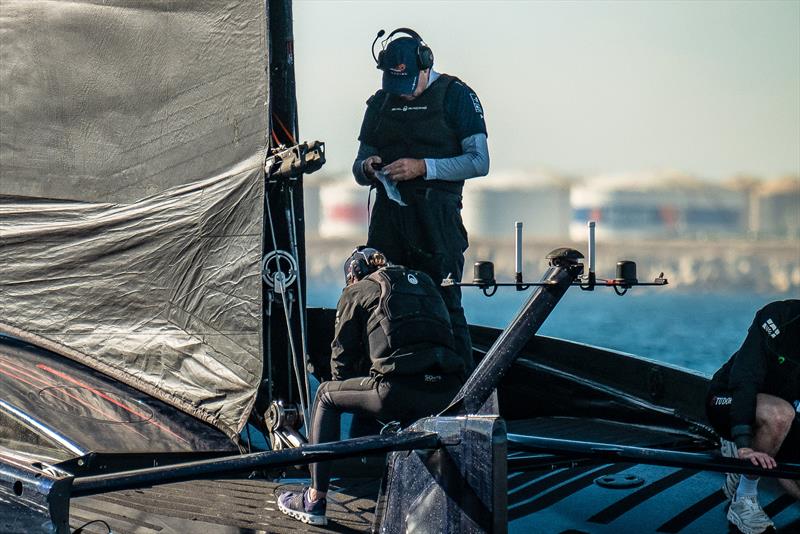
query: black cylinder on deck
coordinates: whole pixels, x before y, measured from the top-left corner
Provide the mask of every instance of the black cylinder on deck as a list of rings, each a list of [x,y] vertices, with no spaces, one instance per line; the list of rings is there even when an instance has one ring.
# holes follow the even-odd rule
[[[616,281],[628,285],[637,283],[636,263],[628,260],[621,260],[617,262],[616,269]]]
[[[494,267],[493,263],[488,261],[480,261],[474,263],[473,274],[473,283],[477,285],[489,286],[495,284]]]

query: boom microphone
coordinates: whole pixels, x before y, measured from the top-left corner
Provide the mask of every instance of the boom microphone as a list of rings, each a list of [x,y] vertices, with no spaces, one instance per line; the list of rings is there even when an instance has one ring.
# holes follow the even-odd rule
[[[377,34],[377,35],[372,44],[371,50],[374,61],[375,61],[377,65],[379,62],[374,52],[374,47],[378,40],[386,33],[385,30],[381,29]]]

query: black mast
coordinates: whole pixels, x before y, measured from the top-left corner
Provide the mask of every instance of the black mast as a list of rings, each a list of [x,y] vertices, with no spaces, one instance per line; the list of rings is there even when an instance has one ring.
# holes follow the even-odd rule
[[[265,211],[263,253],[267,258],[266,271],[274,276],[278,272],[283,273],[288,280],[284,291],[275,283],[262,282],[262,295],[265,314],[263,328],[264,371],[262,384],[256,404],[257,415],[262,415],[271,401],[279,399],[297,403],[305,393],[305,381],[297,378],[295,369],[305,374],[304,351],[305,344],[301,327],[305,324],[305,238],[302,176],[271,176],[267,173],[265,189]],[[294,63],[294,42],[292,26],[292,0],[268,0],[266,5],[268,26],[269,72],[270,156],[278,150],[298,145],[299,139]]]

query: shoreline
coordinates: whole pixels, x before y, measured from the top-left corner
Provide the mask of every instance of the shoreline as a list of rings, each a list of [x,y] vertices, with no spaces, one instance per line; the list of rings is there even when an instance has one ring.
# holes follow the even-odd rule
[[[637,263],[637,274],[639,281],[651,281],[662,272],[673,289],[687,289],[712,292],[738,290],[780,294],[800,294],[800,243],[796,240],[729,240],[709,241],[665,240],[651,241],[630,240],[622,242],[608,243],[597,241],[597,278],[614,278],[617,260],[631,260]],[[327,239],[311,236],[306,239],[307,261],[306,269],[308,277],[315,284],[342,283],[342,263],[359,242],[349,239]],[[510,240],[473,239],[465,255],[464,281],[472,280],[472,263],[479,261],[494,261],[496,279],[512,281],[514,272],[514,243]],[[523,277],[529,281],[538,280],[547,265],[545,257],[550,251],[563,246],[574,248],[585,254],[587,246],[585,242],[549,239],[531,239],[523,241]]]

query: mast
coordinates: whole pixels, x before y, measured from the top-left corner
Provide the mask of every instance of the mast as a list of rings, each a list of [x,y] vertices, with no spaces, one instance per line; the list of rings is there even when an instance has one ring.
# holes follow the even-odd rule
[[[264,373],[255,408],[258,420],[273,400],[281,399],[288,402],[296,402],[307,407],[307,386],[305,362],[306,347],[305,332],[306,312],[305,237],[302,175],[271,177],[266,175],[263,252],[265,277],[262,281],[262,299],[264,311],[263,338]],[[267,0],[269,66],[269,98],[270,134],[269,145],[272,152],[297,145],[299,137],[294,64],[294,42],[292,24],[292,0]]]

